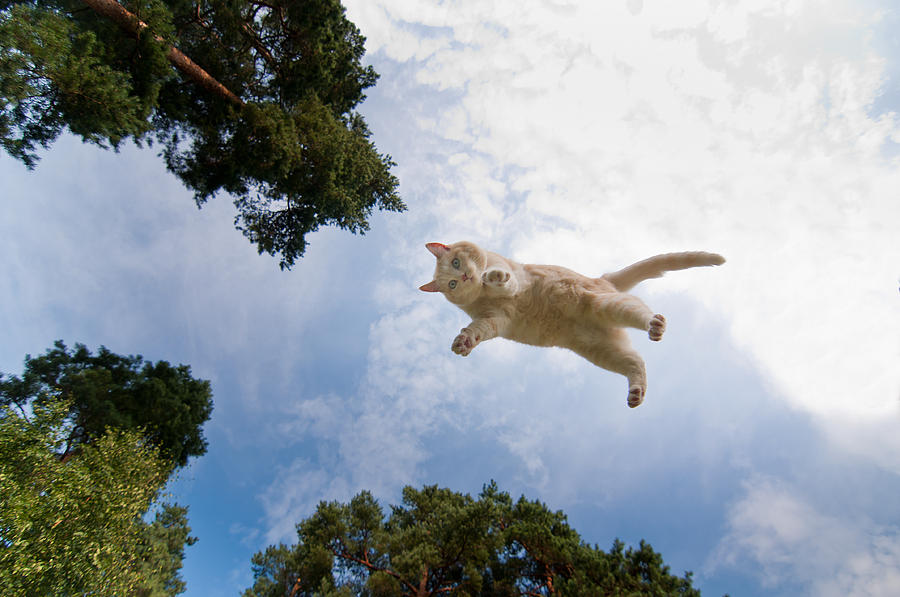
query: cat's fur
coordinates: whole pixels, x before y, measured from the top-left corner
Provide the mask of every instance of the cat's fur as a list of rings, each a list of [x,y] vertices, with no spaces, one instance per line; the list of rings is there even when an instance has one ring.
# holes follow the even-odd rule
[[[663,315],[655,314],[638,298],[626,292],[643,280],[660,277],[667,271],[722,264],[726,260],[718,254],[703,252],[672,253],[655,256],[599,278],[590,278],[560,266],[520,264],[495,253],[484,250],[472,243],[463,241],[448,246],[440,243],[429,243],[425,246],[438,259],[434,280],[420,287],[422,291],[443,293],[447,299],[473,318],[454,340],[451,349],[465,357],[480,343],[498,336],[537,346],[557,346],[570,349],[600,367],[626,376],[629,384],[627,403],[632,408],[642,403],[646,390],[646,375],[644,361],[631,346],[624,326],[647,331],[650,339],[656,341],[662,338],[666,323]]]

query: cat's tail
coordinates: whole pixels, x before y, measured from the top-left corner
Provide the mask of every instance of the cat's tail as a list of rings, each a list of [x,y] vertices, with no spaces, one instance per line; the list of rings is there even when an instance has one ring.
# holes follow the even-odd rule
[[[652,278],[662,277],[665,272],[686,269],[695,267],[719,265],[725,262],[725,258],[720,255],[713,253],[696,251],[692,252],[669,253],[658,255],[638,262],[615,272],[605,274],[601,277],[612,283],[618,290],[623,292],[629,290],[642,281]]]

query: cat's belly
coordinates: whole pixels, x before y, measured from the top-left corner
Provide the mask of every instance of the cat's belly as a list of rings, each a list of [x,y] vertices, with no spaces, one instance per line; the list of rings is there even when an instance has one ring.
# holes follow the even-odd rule
[[[570,340],[575,336],[575,323],[567,319],[560,319],[552,322],[528,320],[519,322],[510,326],[501,336],[517,342],[544,347],[555,346],[567,347],[571,344]]]

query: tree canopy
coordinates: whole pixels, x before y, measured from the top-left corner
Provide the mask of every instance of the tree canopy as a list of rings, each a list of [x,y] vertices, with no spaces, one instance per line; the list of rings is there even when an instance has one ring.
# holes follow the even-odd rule
[[[6,595],[130,595],[138,597],[175,596],[186,588],[180,576],[185,547],[197,541],[190,534],[186,507],[158,502],[163,488],[174,470],[207,449],[200,426],[209,418],[212,406],[209,382],[192,378],[188,366],[146,362],[139,356],[121,357],[102,347],[95,356],[81,343],[70,350],[61,341],[37,359],[26,354],[23,376],[0,376],[0,583]],[[148,512],[156,514],[152,521],[144,520]]]
[[[111,430],[83,445],[77,457],[65,461],[57,457],[65,440],[63,432],[70,410],[65,400],[49,400],[35,403],[27,416],[9,405],[0,406],[0,584],[6,597],[30,597],[36,595],[138,595],[144,597],[174,596],[185,589],[179,574],[184,546],[193,543],[184,508],[163,503],[152,523],[145,522],[142,517],[155,501],[172,467],[136,430]]]
[[[222,191],[232,196],[238,210],[234,225],[262,252],[280,256],[280,266],[287,269],[306,251],[306,234],[325,224],[365,233],[373,208],[400,212],[406,208],[396,191],[399,182],[390,172],[394,162],[371,144],[369,127],[356,109],[379,76],[372,67],[362,65],[365,37],[347,17],[339,0],[209,0],[198,2],[167,0],[0,0],[0,144],[9,154],[34,168],[39,147],[48,147],[66,127],[87,142],[114,149],[125,139],[160,142],[167,167],[193,192],[198,206]]]
[[[62,459],[102,436],[108,428],[139,431],[148,443],[159,449],[161,456],[176,466],[184,466],[190,457],[205,454],[207,444],[201,429],[212,413],[212,395],[208,381],[194,379],[186,365],[171,366],[167,361],[145,362],[141,356],[120,356],[101,346],[96,355],[79,343],[71,350],[60,340],[43,355],[36,358],[26,354],[24,371],[21,377],[0,375],[0,405],[14,405],[23,413],[30,407],[63,400],[69,410],[65,426],[60,429],[64,436],[59,455]]]
[[[291,546],[274,544],[251,558],[255,584],[244,592],[244,597],[338,596],[342,595],[423,597],[450,594],[506,597],[527,595],[698,596],[688,572],[682,578],[672,575],[659,554],[642,540],[638,549],[627,548],[617,539],[608,552],[583,542],[561,511],[553,512],[542,503],[521,498],[515,501],[492,482],[476,498],[434,486],[403,489],[402,505],[392,507],[388,517],[369,492],[363,491],[347,503],[321,502],[313,515],[297,524],[298,542]]]

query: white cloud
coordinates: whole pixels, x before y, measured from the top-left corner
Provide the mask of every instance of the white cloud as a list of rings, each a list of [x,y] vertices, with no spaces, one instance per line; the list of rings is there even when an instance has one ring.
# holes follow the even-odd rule
[[[275,480],[260,497],[266,516],[267,529],[265,539],[267,543],[287,542],[291,543],[296,541],[295,525],[310,515],[320,501],[346,501],[348,495],[353,489],[342,476],[315,466],[306,459],[300,458],[290,464],[275,471]]]
[[[872,41],[882,13],[849,1],[693,3],[675,8],[649,3],[637,15],[633,4],[518,5],[459,1],[454,3],[380,4],[389,22],[374,43],[392,57],[390,45],[408,43],[392,33],[416,24],[454,33],[419,39],[430,48],[411,60],[421,84],[460,90],[459,101],[423,114],[424,132],[462,143],[468,152],[451,171],[457,194],[433,207],[446,226],[524,259],[558,263],[598,273],[659,251],[695,248],[719,250],[729,258],[728,266],[706,276],[680,274],[646,285],[649,290],[688,293],[731,320],[733,334],[761,363],[795,406],[827,416],[873,418],[898,414],[900,352],[891,330],[900,329],[895,285],[900,252],[891,222],[900,221],[900,167],[883,150],[900,135],[896,113],[869,113],[889,74],[887,59],[876,52]]]
[[[249,548],[255,547],[259,543],[260,529],[250,527],[238,522],[234,522],[229,526],[228,531],[229,535],[233,537],[242,545]],[[245,575],[245,571],[242,567],[241,572],[241,576]]]
[[[329,234],[317,236],[320,246],[310,248],[309,257],[298,264],[293,277],[282,275],[272,257],[257,256],[255,249],[232,225],[234,210],[227,197],[218,197],[198,211],[189,192],[167,171],[158,155],[128,145],[117,154],[85,145],[72,136],[61,137],[32,173],[17,163],[3,163],[9,198],[4,197],[5,274],[0,290],[10,305],[20,304],[42,314],[47,323],[57,326],[58,312],[67,312],[101,329],[107,344],[164,332],[174,313],[190,327],[187,334],[195,345],[209,344],[225,352],[241,349],[245,340],[277,326],[269,324],[281,317],[297,324],[316,317],[325,305],[334,302],[326,286],[305,284],[302,277],[326,279],[337,258],[322,258],[331,239]],[[25,240],[16,231],[31,226],[36,232]],[[125,162],[128,174],[117,175]],[[227,300],[240,291],[242,300]],[[169,290],[160,301],[159,289]]]
[[[888,597],[900,593],[900,527],[877,525],[855,514],[839,515],[823,513],[785,484],[769,478],[757,478],[745,485],[746,493],[731,509],[728,516],[728,531],[708,565],[712,569],[723,566],[747,569],[748,562],[757,569],[765,587],[775,587],[786,583],[803,587],[802,593],[819,597],[844,596]]]

